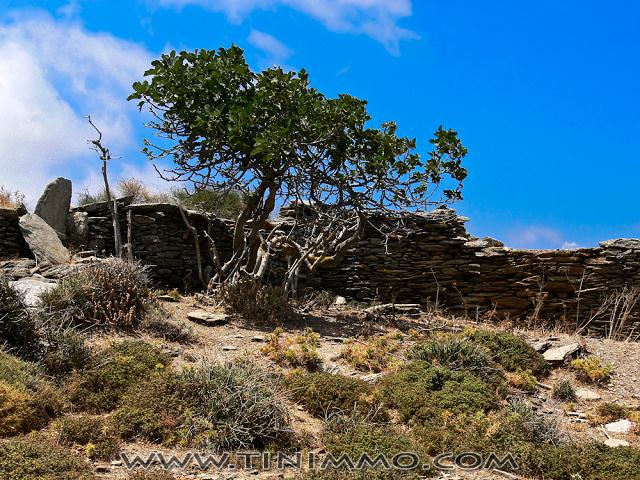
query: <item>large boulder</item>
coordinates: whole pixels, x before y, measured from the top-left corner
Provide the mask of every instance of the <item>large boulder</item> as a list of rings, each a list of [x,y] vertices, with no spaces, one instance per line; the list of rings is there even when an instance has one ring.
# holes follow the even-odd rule
[[[36,206],[35,213],[57,232],[60,237],[64,238],[66,232],[66,219],[70,208],[72,193],[72,181],[61,177],[58,177],[47,185]]]
[[[19,227],[26,242],[38,261],[53,264],[61,264],[69,262],[71,257],[70,253],[63,245],[54,229],[45,222],[42,218],[35,214],[26,214],[19,219]]]

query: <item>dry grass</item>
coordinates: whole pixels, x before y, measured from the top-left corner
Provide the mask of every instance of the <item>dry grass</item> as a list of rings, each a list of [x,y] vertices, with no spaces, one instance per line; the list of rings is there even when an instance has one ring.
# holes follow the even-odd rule
[[[356,339],[346,344],[341,353],[341,357],[358,370],[365,371],[379,372],[384,370],[396,363],[398,363],[398,359],[393,354],[398,351],[400,345],[397,333],[389,333],[391,334],[373,337],[365,341]]]
[[[302,333],[286,334],[282,328],[278,327],[272,333],[267,336],[267,344],[260,349],[262,353],[279,365],[295,367],[303,367],[311,371],[315,370],[321,365],[321,361],[318,351],[320,336],[311,329],[307,329]]]
[[[21,192],[17,191],[13,191],[7,190],[4,186],[0,186],[0,208],[8,208],[10,209],[17,208],[24,203],[25,197]]]

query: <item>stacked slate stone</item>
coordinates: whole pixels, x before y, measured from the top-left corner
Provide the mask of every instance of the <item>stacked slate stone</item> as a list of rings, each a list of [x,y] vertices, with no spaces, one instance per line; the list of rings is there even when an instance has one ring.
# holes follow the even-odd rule
[[[132,225],[132,248],[134,257],[150,267],[151,277],[158,282],[173,287],[187,288],[200,286],[194,237],[185,224],[178,206],[170,204],[131,204],[131,199],[120,199],[118,208],[120,221],[122,242],[126,244],[128,227],[128,212],[131,211]],[[210,243],[203,233],[208,233],[215,242],[219,254],[223,261],[231,257],[232,235],[227,222],[212,215],[190,211],[185,211],[188,221],[198,232],[202,266],[206,274],[214,269]],[[88,248],[95,250],[102,256],[114,254],[114,238],[111,217],[106,202],[76,208],[74,211],[88,212]]]
[[[481,312],[493,311],[501,317],[521,318],[536,315],[542,319],[559,321],[578,327],[590,321],[588,329],[602,332],[610,327],[611,307],[597,314],[607,297],[619,294],[625,288],[640,288],[640,240],[621,239],[604,242],[597,248],[566,250],[517,250],[506,248],[497,239],[473,239],[464,228],[466,218],[458,216],[452,209],[442,208],[429,213],[406,217],[403,228],[394,231],[385,219],[373,219],[374,226],[369,226],[363,239],[353,247],[340,265],[330,268],[320,268],[305,284],[363,301],[410,302],[441,305],[451,311],[474,315]],[[627,330],[632,329],[640,317],[640,301],[630,312]]]
[[[31,257],[30,251],[20,232],[19,225],[19,217],[27,213],[23,206],[15,209],[0,208],[0,259],[22,257]]]

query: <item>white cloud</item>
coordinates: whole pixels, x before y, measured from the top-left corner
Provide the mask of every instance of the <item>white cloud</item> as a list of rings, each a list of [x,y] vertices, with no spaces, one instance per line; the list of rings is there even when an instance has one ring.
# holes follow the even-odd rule
[[[551,228],[544,226],[528,226],[526,227],[513,229],[507,233],[506,243],[510,246],[517,248],[558,248],[563,242],[561,234],[557,231]]]
[[[280,41],[271,35],[254,29],[249,34],[248,41],[252,46],[262,51],[265,55],[264,61],[268,66],[277,65],[282,67],[288,69],[285,65],[290,56],[294,53],[292,50]]]
[[[393,54],[399,54],[399,45],[402,40],[419,38],[417,34],[398,25],[399,20],[412,15],[412,0],[407,0],[160,0],[160,5],[182,7],[188,5],[198,5],[213,11],[224,12],[232,21],[239,22],[255,9],[270,9],[282,6],[287,6],[315,18],[332,31],[365,34],[383,44],[388,51]]]
[[[575,249],[582,248],[577,242],[571,241],[566,241],[561,245],[560,249],[565,250],[571,250]]]
[[[89,32],[78,23],[65,19],[55,19],[42,11],[15,12],[0,22],[0,144],[0,184],[23,191],[32,204],[46,182],[74,163],[83,172],[95,167],[88,160],[94,161],[85,139],[95,136],[83,117],[89,114],[102,129],[108,144],[115,153],[133,146],[133,129],[131,115],[136,114],[135,106],[126,101],[132,82],[139,78],[151,60],[151,55],[141,46],[108,34]]]

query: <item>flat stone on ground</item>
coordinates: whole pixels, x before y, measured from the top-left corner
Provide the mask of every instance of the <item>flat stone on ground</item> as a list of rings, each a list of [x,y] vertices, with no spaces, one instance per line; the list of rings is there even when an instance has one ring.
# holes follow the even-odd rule
[[[192,321],[206,326],[218,326],[227,324],[229,321],[229,315],[222,313],[214,313],[208,312],[204,310],[198,310],[187,313],[187,318]]]
[[[611,438],[612,439],[609,439],[605,440],[604,444],[609,447],[613,448],[622,447],[627,447],[631,444],[628,442],[624,440]]]
[[[179,301],[173,296],[169,295],[160,295],[156,297],[158,300],[166,302],[170,302],[174,303]]]
[[[547,350],[543,353],[544,358],[553,366],[560,366],[564,365],[567,361],[580,352],[581,348],[578,343],[571,343],[571,344],[554,347]]]
[[[586,389],[582,388],[578,388],[575,392],[577,398],[581,400],[587,400],[591,401],[600,400],[601,396],[597,393],[591,390]]]
[[[627,433],[634,427],[634,423],[627,419],[623,419],[618,421],[606,424],[604,428],[609,432],[616,433]]]

